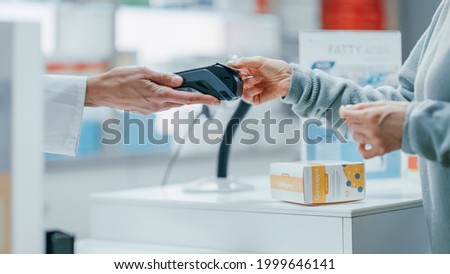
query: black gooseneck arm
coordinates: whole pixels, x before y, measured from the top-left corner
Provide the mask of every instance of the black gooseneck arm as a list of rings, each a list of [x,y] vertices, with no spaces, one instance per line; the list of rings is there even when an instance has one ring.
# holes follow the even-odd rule
[[[220,178],[227,178],[229,157],[233,138],[234,135],[238,126],[246,115],[251,107],[251,105],[241,100],[236,110],[233,114],[232,117],[228,123],[221,142],[218,156],[217,177]]]

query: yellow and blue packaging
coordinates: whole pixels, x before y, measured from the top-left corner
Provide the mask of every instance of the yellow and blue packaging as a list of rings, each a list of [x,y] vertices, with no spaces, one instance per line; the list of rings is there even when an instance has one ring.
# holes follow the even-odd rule
[[[365,168],[363,162],[329,161],[331,162],[309,162],[305,163],[299,162],[272,163],[270,167],[270,177],[272,197],[279,200],[290,202],[313,205],[320,204],[336,203],[361,200],[365,199],[365,191],[366,187],[365,180]]]

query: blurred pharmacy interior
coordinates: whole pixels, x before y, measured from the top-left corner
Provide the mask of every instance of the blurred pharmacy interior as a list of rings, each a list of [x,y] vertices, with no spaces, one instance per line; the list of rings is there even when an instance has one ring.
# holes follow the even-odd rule
[[[45,72],[49,74],[96,75],[118,66],[145,66],[161,72],[175,72],[208,65],[246,56],[263,56],[282,59],[294,63],[299,63],[299,30],[335,29],[358,30],[400,30],[402,34],[402,50],[403,60],[410,52],[414,44],[426,28],[440,0],[345,0],[166,0],[103,0],[93,1],[75,0],[69,1],[59,0],[37,1],[0,1],[0,21],[31,21],[40,23],[41,35],[41,47],[45,64]],[[139,143],[142,133],[138,127],[132,125],[128,129],[118,126],[118,130],[129,137],[129,144],[103,145],[100,140],[106,136],[101,124],[108,119],[126,120],[123,112],[105,108],[86,108],[77,157],[45,154],[45,172],[41,191],[44,208],[43,223],[45,230],[59,230],[81,239],[90,237],[90,194],[154,186],[161,184],[172,155],[180,146],[173,141],[173,130],[163,125],[164,121],[171,118],[177,110],[185,118],[191,110],[199,114],[202,106],[187,106],[180,109],[171,110],[146,116],[133,114],[129,118],[146,122],[144,143]],[[270,162],[299,160],[301,153],[299,145],[286,145],[282,141],[271,144],[264,139],[253,145],[234,144],[231,152],[230,173],[234,176],[249,176],[267,174]],[[218,146],[205,143],[195,144],[188,142],[180,150],[180,155],[169,175],[169,184],[175,184],[215,175]],[[288,105],[277,101],[252,108],[247,116],[260,120],[269,109],[273,118],[286,117],[299,121]],[[210,108],[214,117],[226,123],[237,105],[237,102],[227,102]],[[147,139],[148,133],[157,138],[166,138],[170,141],[164,145],[155,145]],[[299,123],[294,123],[285,134],[291,136]],[[202,136],[202,127],[194,127],[195,136]],[[284,140],[283,134],[273,134],[275,139]],[[255,129],[262,132],[262,124]],[[187,127],[180,133],[187,134]]]

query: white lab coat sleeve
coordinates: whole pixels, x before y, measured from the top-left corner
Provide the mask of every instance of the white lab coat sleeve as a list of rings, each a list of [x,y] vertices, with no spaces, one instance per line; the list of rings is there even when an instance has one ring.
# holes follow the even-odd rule
[[[87,79],[86,77],[76,76],[44,75],[43,84],[43,92],[45,104],[44,135],[44,151],[50,153],[60,154],[72,156],[76,155],[83,116]]]

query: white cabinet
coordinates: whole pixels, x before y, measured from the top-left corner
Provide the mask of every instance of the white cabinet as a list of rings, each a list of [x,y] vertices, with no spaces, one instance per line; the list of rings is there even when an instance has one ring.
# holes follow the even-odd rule
[[[157,246],[164,246],[160,253],[179,253],[180,249],[209,250],[213,252],[250,253],[429,253],[429,246],[424,215],[418,186],[408,185],[399,181],[369,181],[367,187],[367,199],[359,202],[321,206],[305,206],[273,200],[270,196],[268,177],[248,178],[255,187],[255,191],[227,194],[202,193],[198,194],[183,192],[184,185],[174,185],[163,188],[159,187],[95,194],[91,198],[91,222],[90,239],[83,242],[83,252],[89,252],[89,242],[93,245],[108,241],[110,247],[117,243],[116,247],[137,244],[152,247],[153,252],[158,252]]]

